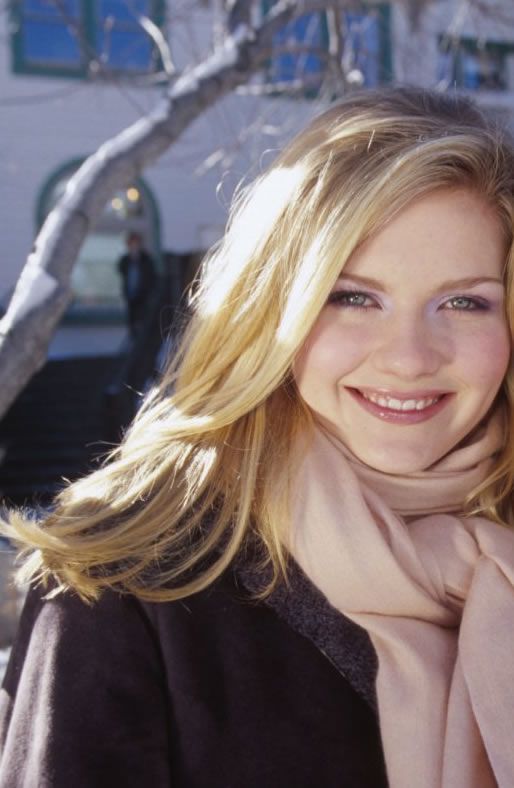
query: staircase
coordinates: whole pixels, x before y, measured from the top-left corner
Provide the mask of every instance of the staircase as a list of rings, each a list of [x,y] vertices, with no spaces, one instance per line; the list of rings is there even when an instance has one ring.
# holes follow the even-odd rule
[[[47,505],[66,479],[73,480],[85,473],[110,448],[104,439],[110,434],[106,423],[105,392],[112,380],[116,378],[125,359],[122,355],[87,357],[48,361],[44,367],[29,383],[0,423],[0,498],[17,505]]]

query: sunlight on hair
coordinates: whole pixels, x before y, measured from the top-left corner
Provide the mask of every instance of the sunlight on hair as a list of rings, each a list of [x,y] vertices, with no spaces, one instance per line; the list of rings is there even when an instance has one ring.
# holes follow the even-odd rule
[[[295,460],[294,440],[310,426],[311,416],[295,388],[291,368],[342,269],[356,248],[409,204],[437,188],[468,188],[483,196],[502,220],[509,245],[507,271],[509,323],[514,336],[513,270],[514,146],[505,132],[464,97],[410,89],[353,94],[325,112],[280,152],[270,171],[237,192],[224,239],[209,252],[190,298],[184,323],[160,382],[145,400],[120,444],[94,474],[65,487],[40,522],[16,511],[0,517],[0,532],[22,549],[25,581],[43,580],[63,591],[68,586],[85,599],[97,599],[107,587],[156,601],[186,597],[210,585],[246,547],[256,544],[271,572],[265,593],[286,574],[287,556],[282,538],[288,522],[288,491]],[[502,395],[509,417],[505,447],[482,486],[471,492],[465,510],[501,523],[514,524],[514,366],[507,375]]]
[[[320,268],[320,262],[325,252],[324,248],[326,239],[324,234],[319,233],[314,239],[299,267],[297,275],[292,285],[286,305],[276,335],[278,341],[285,345],[291,344],[296,348],[298,341],[298,333],[307,330],[305,308],[302,308],[304,304],[311,304],[315,309],[322,306],[317,304],[320,288],[319,276]],[[317,311],[313,311],[311,316],[314,320]]]
[[[244,195],[237,208],[224,243],[211,259],[206,263],[201,297],[198,306],[199,317],[206,317],[215,313],[221,308],[231,305],[227,300],[244,273],[247,266],[251,265],[269,239],[281,215],[293,200],[305,176],[305,166],[300,164],[293,167],[280,167],[265,176]]]

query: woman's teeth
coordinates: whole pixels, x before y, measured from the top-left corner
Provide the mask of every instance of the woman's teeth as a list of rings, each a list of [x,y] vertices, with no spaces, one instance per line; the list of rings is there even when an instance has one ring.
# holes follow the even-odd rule
[[[362,396],[366,399],[382,407],[399,411],[410,411],[415,410],[420,411],[434,404],[442,398],[439,396],[430,398],[401,400],[386,396],[370,393],[361,392]]]

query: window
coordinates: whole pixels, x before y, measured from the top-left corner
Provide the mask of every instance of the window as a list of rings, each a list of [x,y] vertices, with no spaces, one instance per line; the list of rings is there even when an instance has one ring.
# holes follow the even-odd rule
[[[294,20],[275,36],[273,53],[268,66],[267,81],[273,84],[290,83],[300,80],[307,94],[317,95],[328,69],[328,26],[325,12],[306,14]],[[389,5],[384,3],[376,4],[363,3],[341,13],[344,49],[342,66],[348,79],[366,87],[372,87],[391,79],[390,30]],[[264,4],[264,12],[273,4],[269,2]]]
[[[73,301],[67,312],[67,320],[99,319],[120,317],[123,313],[123,304],[121,296],[121,283],[116,262],[125,250],[125,236],[130,231],[136,231],[143,237],[146,247],[158,263],[160,256],[159,208],[148,185],[140,178],[130,185],[114,194],[105,207],[103,213],[87,236],[72,271],[72,281]],[[75,173],[81,161],[76,160],[66,164],[51,175],[43,187],[37,203],[37,220],[39,227],[61,197],[71,176]]]
[[[348,75],[356,71],[355,78],[365,87],[374,87],[391,79],[391,65],[389,48],[390,44],[389,27],[389,7],[382,5],[366,11],[356,12],[347,11],[344,15],[344,20],[346,29],[345,56]]]
[[[18,73],[36,73],[49,75],[85,77],[105,73],[119,73],[140,74],[156,71],[159,66],[157,53],[149,36],[138,23],[138,15],[149,16],[157,24],[162,25],[164,0],[13,0],[12,8],[13,18],[12,46],[13,52],[13,70]]]
[[[271,57],[268,73],[268,81],[274,84],[289,83],[301,79],[306,91],[316,93],[320,88],[326,66],[326,61],[324,54],[327,48],[327,33],[325,15],[320,13],[310,13],[295,19],[275,35],[273,47],[277,53]]]
[[[512,76],[513,71],[514,43],[499,43],[479,41],[475,39],[457,39],[446,36],[440,36],[439,44],[438,80],[446,86],[454,86],[470,90],[505,90],[514,87]]]

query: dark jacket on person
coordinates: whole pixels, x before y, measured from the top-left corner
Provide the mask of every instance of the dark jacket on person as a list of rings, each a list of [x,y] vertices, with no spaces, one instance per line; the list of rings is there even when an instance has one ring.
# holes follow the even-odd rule
[[[129,253],[122,255],[118,262],[118,267],[122,280],[123,295],[129,304],[141,305],[147,301],[155,285],[156,277],[155,267],[151,257],[144,249],[140,249],[134,256]]]
[[[335,611],[296,567],[289,588],[282,583],[265,602],[256,602],[253,594],[260,584],[254,571],[230,571],[206,590],[178,602],[148,603],[107,591],[97,604],[88,606],[71,592],[43,602],[37,591],[30,591],[0,695],[0,784],[1,788],[244,788],[383,788],[387,786],[376,708],[375,684],[376,656],[366,632]]]

